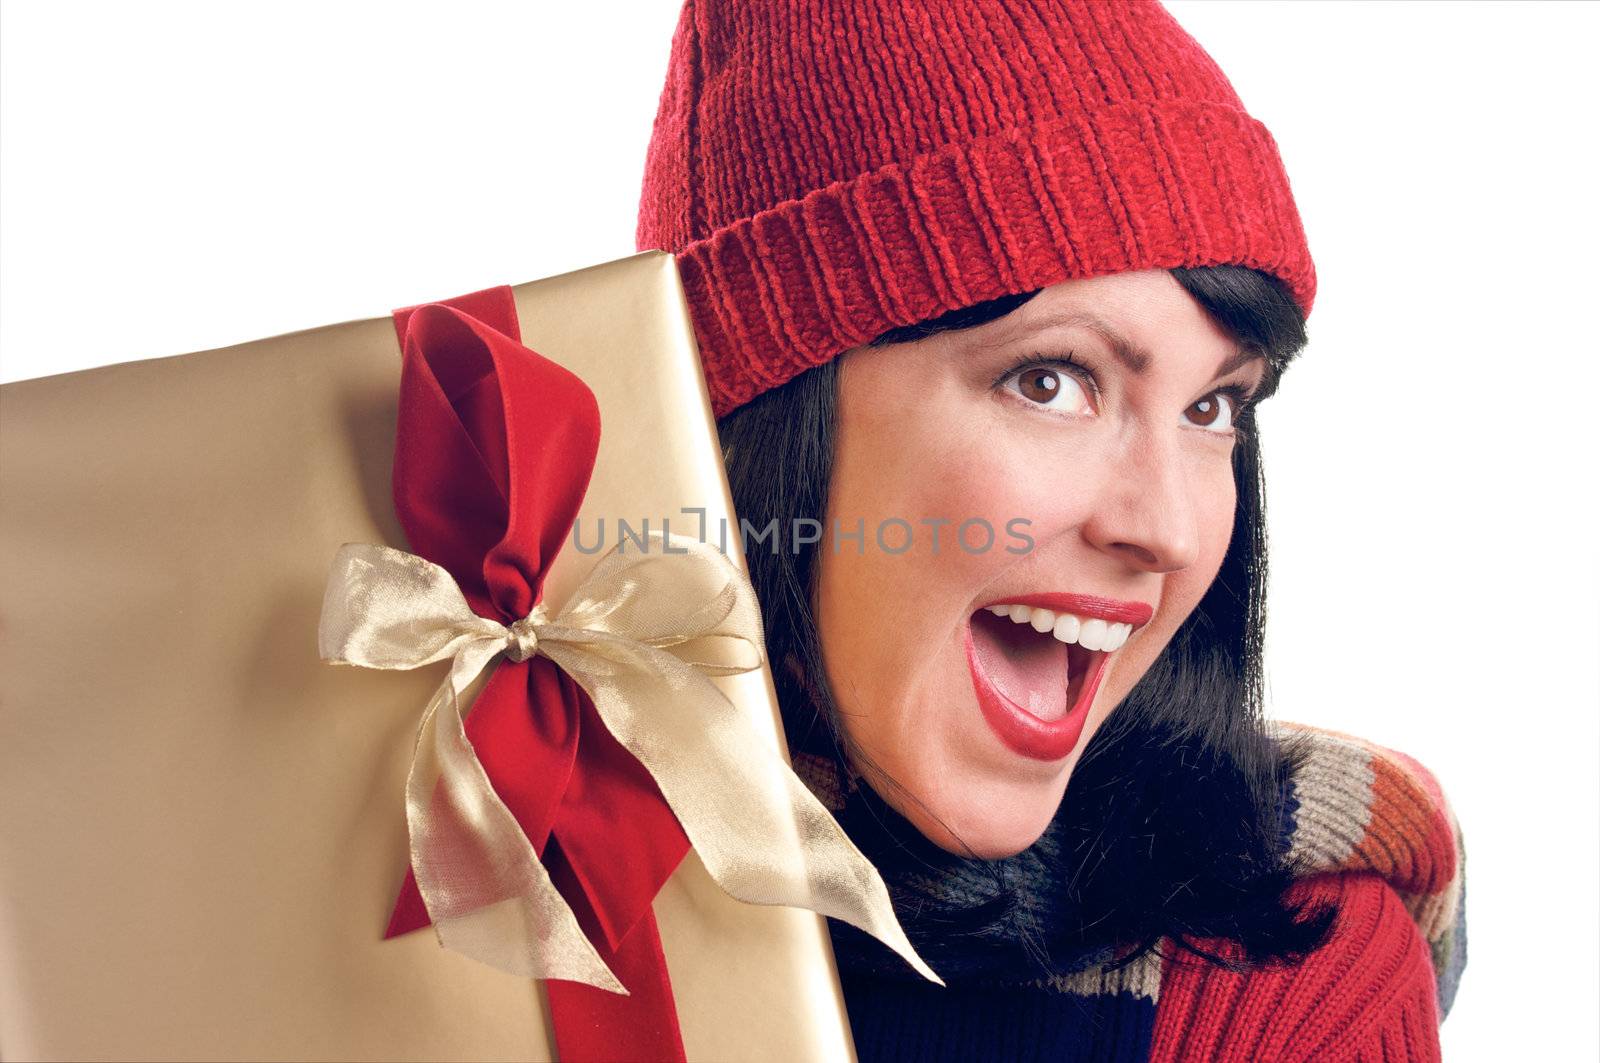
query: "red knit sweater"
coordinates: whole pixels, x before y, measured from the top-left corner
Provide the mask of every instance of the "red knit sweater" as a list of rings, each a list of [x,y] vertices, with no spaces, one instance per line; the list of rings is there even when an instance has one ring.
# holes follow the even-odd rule
[[[1300,895],[1339,902],[1344,906],[1332,941],[1298,966],[1236,975],[1189,956],[1167,964],[1162,976],[1151,1055],[1152,1061],[1245,1061],[1286,1060],[1415,1061],[1440,1060],[1435,975],[1425,940],[1393,889],[1375,874],[1326,874],[1302,881]],[[1239,958],[1238,949],[1217,948],[1222,954]]]

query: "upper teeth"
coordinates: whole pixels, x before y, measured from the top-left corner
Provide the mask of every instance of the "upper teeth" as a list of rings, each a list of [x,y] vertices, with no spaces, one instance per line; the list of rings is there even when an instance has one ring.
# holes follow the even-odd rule
[[[1050,631],[1057,640],[1070,644],[1075,643],[1086,649],[1110,652],[1120,648],[1131,634],[1131,623],[1111,623],[1099,618],[1084,618],[1070,613],[1058,612],[1045,608],[1014,603],[993,605],[986,608],[997,616],[1007,616],[1015,623],[1030,623],[1039,633]]]

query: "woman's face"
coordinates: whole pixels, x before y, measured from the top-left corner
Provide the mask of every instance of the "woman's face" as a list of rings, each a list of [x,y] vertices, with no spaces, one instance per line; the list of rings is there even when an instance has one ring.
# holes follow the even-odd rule
[[[1037,840],[1060,804],[1071,772],[1089,738],[1143,675],[1213,581],[1228,546],[1236,498],[1231,459],[1238,401],[1219,390],[1234,385],[1247,397],[1260,385],[1265,364],[1258,356],[1239,361],[1235,343],[1164,270],[1064,281],[993,322],[902,344],[852,349],[839,362],[835,465],[820,554],[819,634],[842,726],[873,762],[908,790],[910,798],[858,764],[880,795],[940,847],[991,859],[1019,852]]]

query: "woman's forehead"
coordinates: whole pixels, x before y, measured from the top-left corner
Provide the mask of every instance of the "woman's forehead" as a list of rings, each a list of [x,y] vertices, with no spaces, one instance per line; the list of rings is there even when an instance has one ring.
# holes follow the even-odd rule
[[[1065,282],[1043,289],[1035,299],[971,332],[973,341],[983,346],[1010,344],[1053,332],[1072,331],[1092,335],[1130,375],[1145,376],[1180,349],[1216,356],[1215,376],[1223,376],[1257,360],[1266,360],[1263,350],[1242,343],[1208,315],[1164,270],[1154,276],[1122,274]]]

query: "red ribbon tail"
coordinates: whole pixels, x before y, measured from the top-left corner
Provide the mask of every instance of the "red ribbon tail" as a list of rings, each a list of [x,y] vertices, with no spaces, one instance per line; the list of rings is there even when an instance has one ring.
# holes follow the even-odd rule
[[[419,891],[413,870],[409,866],[388,926],[384,934],[385,940],[411,932],[431,924],[431,919]]]
[[[573,911],[602,959],[629,991],[625,997],[578,982],[553,979],[546,981],[558,1056],[562,1063],[598,1063],[620,1059],[660,1060],[664,1063],[683,1063],[686,1057],[666,963],[653,910],[647,907],[615,949],[609,945],[587,903],[573,903]],[[566,858],[559,854],[559,841],[552,838],[551,849],[559,858],[547,862],[553,881],[565,896],[575,898],[585,896]]]

